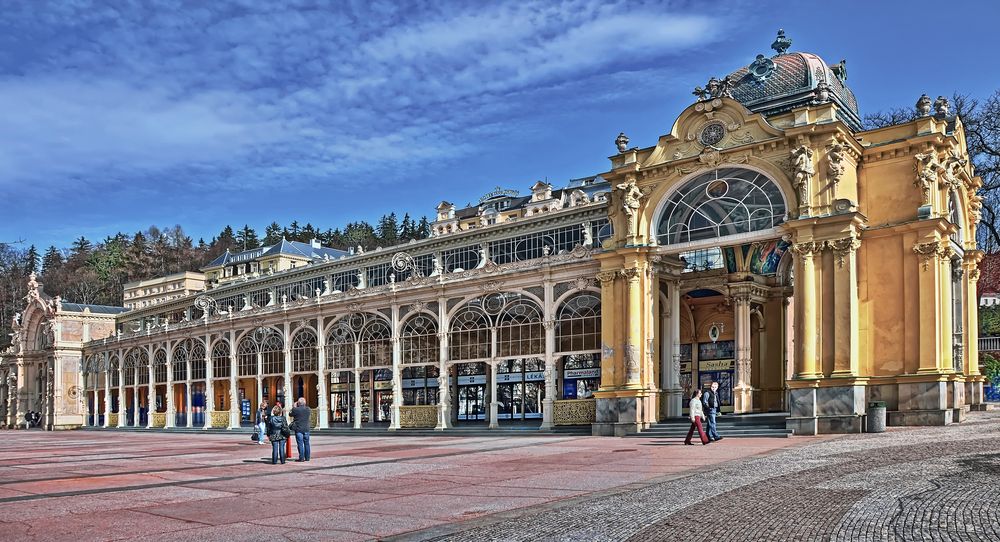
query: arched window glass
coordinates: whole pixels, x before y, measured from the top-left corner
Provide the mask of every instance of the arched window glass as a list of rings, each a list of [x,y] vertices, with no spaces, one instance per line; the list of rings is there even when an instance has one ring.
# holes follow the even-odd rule
[[[119,375],[119,371],[120,363],[117,355],[112,356],[109,362],[109,368],[111,384],[111,388],[117,388],[120,384]]]
[[[437,336],[437,325],[434,319],[427,314],[418,313],[407,320],[402,327],[401,339],[402,359],[402,364],[420,364],[437,362],[439,358],[439,344]]]
[[[189,354],[189,340],[185,340],[178,344],[175,348],[173,352],[171,361],[172,365],[173,381],[178,382],[182,382],[187,380],[187,365]]]
[[[387,321],[381,318],[371,318],[359,335],[359,341],[362,367],[387,367],[392,365],[391,329]]]
[[[535,303],[526,299],[519,299],[508,304],[499,315],[498,322],[498,356],[502,357],[517,356],[525,356],[535,354],[544,354],[544,332],[541,309]]]
[[[191,368],[191,374],[190,376],[192,380],[204,380],[206,377],[206,353],[204,345],[201,340],[191,339],[190,341],[189,352]]]
[[[601,314],[601,302],[598,296],[592,293],[583,293],[574,296],[564,303],[559,311],[556,327],[556,348],[559,353],[579,353],[600,350]]]
[[[229,378],[231,375],[230,352],[230,347],[229,342],[225,339],[221,339],[214,344],[212,352],[213,378]]]
[[[166,350],[159,349],[154,356],[154,383],[165,383],[167,379]]]
[[[776,184],[764,175],[752,170],[741,168],[720,168],[695,177],[687,182],[669,198],[658,220],[656,234],[659,244],[666,245],[705,240],[770,229],[782,223],[786,214],[785,202]]]
[[[136,385],[148,385],[149,381],[149,357],[145,349],[138,349],[135,366],[136,370]]]
[[[295,335],[291,347],[291,353],[293,365],[292,372],[311,372],[317,370],[318,354],[316,349],[317,341],[316,334],[310,329],[304,329]]]
[[[355,352],[356,334],[350,325],[351,317],[346,317],[341,319],[331,327],[327,335],[326,348],[327,369],[353,369],[355,362]]]
[[[487,359],[491,357],[491,321],[488,315],[474,301],[463,307],[452,319],[449,346],[451,360],[476,360]]]

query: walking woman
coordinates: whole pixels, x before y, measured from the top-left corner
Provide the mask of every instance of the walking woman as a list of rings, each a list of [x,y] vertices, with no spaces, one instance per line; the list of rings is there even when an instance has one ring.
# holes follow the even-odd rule
[[[267,400],[262,400],[256,412],[255,423],[255,430],[258,434],[258,444],[263,446],[267,432],[267,423],[269,415],[267,406]]]
[[[709,440],[702,426],[702,420],[704,419],[703,406],[701,401],[702,389],[696,389],[693,393],[689,405],[689,412],[691,423],[685,442],[686,445],[692,445],[692,439],[695,428],[698,431],[702,444],[707,445]]]
[[[286,449],[285,442],[290,434],[290,430],[281,407],[276,405],[272,408],[270,417],[267,424],[268,428],[268,437],[272,445],[272,464],[276,464],[280,460],[281,465],[286,463]]]

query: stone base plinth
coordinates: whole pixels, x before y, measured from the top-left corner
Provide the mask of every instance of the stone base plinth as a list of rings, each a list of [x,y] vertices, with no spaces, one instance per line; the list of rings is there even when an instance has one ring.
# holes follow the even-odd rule
[[[924,426],[947,425],[953,423],[953,419],[954,413],[952,409],[943,409],[939,410],[923,410],[889,411],[887,415],[888,426]]]

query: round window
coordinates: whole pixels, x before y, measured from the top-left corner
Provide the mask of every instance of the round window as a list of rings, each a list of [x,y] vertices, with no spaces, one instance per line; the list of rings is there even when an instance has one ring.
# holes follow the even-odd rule
[[[708,124],[703,128],[699,137],[699,141],[704,145],[709,146],[717,145],[725,137],[726,129],[724,125],[720,122],[713,122]]]

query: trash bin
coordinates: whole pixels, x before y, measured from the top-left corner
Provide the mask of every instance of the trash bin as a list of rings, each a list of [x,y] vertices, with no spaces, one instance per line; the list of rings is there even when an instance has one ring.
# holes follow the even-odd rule
[[[886,428],[886,418],[887,414],[886,403],[883,401],[873,401],[868,403],[867,418],[867,424],[866,431],[869,433],[878,433],[885,432]]]

